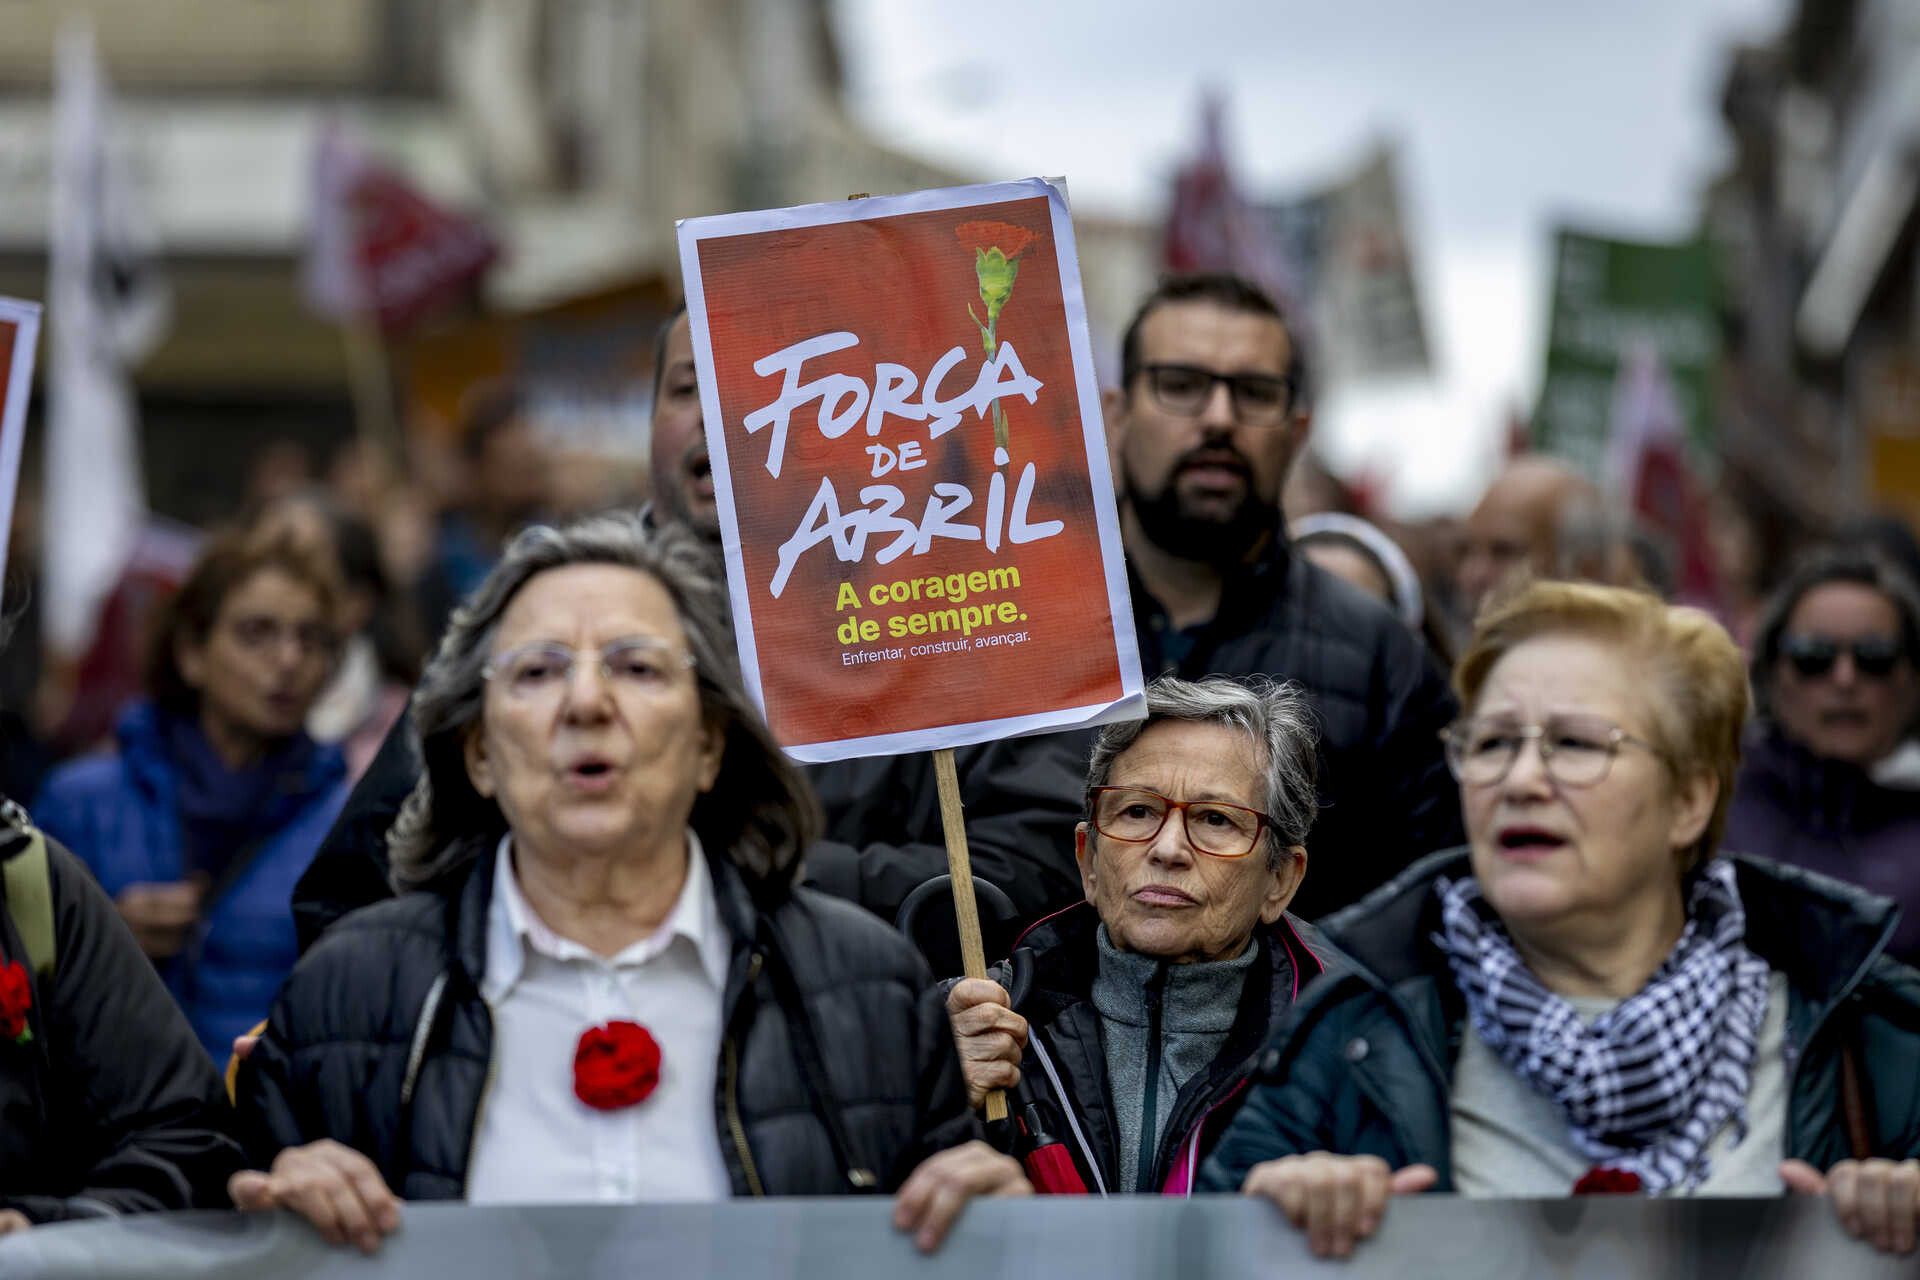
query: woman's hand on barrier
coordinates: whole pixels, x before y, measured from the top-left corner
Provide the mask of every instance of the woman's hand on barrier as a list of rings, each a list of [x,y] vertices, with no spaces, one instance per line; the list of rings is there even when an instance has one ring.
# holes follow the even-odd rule
[[[21,1211],[10,1209],[0,1210],[0,1237],[30,1229],[33,1224]]]
[[[1011,1009],[1008,993],[996,983],[986,979],[962,979],[948,993],[947,1008],[961,1062],[970,1105],[980,1109],[989,1090],[1014,1088],[1020,1080],[1020,1064],[1028,1035],[1027,1021]]]
[[[915,1246],[927,1254],[937,1249],[969,1200],[977,1196],[1027,1196],[1034,1191],[1018,1162],[981,1141],[975,1140],[928,1157],[914,1170],[896,1196],[893,1223],[896,1228],[913,1234]]]
[[[1308,1155],[1292,1155],[1254,1166],[1243,1183],[1242,1194],[1268,1198],[1282,1210],[1295,1228],[1306,1231],[1310,1248],[1317,1257],[1348,1257],[1358,1242],[1368,1238],[1380,1227],[1389,1195],[1411,1194],[1427,1190],[1438,1180],[1434,1168],[1418,1163],[1394,1172],[1384,1160],[1373,1156],[1340,1156],[1317,1151]]]
[[[1920,1160],[1894,1161],[1876,1158],[1862,1161],[1847,1160],[1834,1165],[1824,1176],[1805,1162],[1795,1159],[1785,1160],[1778,1169],[1782,1181],[1794,1192],[1830,1197],[1842,1228],[1855,1238],[1865,1240],[1883,1252],[1907,1254],[1914,1250],[1920,1221]]]
[[[366,1156],[329,1138],[300,1146],[283,1149],[275,1159],[270,1172],[247,1170],[232,1175],[227,1188],[237,1208],[254,1211],[282,1208],[296,1212],[313,1225],[330,1244],[353,1243],[365,1253],[375,1253],[383,1236],[398,1228],[400,1200],[389,1190],[376,1166]]]

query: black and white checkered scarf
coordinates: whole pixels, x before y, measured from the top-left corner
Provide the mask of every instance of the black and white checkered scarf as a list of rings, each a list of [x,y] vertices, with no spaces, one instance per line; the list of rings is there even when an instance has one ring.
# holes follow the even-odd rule
[[[1644,987],[1588,1027],[1566,1000],[1549,992],[1530,971],[1474,879],[1437,881],[1444,927],[1433,939],[1446,956],[1478,1034],[1518,1075],[1555,1103],[1567,1120],[1576,1146],[1599,1164],[1636,1173],[1648,1194],[1701,1183],[1710,1171],[1704,1147],[1729,1120],[1743,1138],[1751,1070],[1768,996],[1769,966],[1744,947],[1745,917],[1730,864],[1714,859],[1693,877],[1687,892],[1687,922],[1677,945]]]

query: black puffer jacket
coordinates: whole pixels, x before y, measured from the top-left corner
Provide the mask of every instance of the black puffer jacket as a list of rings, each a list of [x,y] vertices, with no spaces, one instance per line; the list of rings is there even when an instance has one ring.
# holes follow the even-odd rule
[[[111,904],[80,861],[51,839],[47,851],[54,931],[54,969],[50,982],[31,977],[27,1042],[0,1041],[0,1208],[17,1210],[35,1222],[171,1209],[228,1207],[226,1181],[242,1165],[240,1148],[228,1134],[232,1118],[220,1079],[183,1014]],[[20,809],[0,800],[0,862],[20,855],[29,844]],[[31,968],[11,911],[0,904],[0,962]]]
[[[1463,841],[1457,786],[1447,771],[1439,734],[1459,710],[1437,662],[1416,635],[1378,601],[1291,552],[1281,540],[1265,557],[1236,571],[1225,584],[1219,612],[1200,632],[1185,659],[1175,664],[1164,657],[1167,616],[1135,576],[1132,597],[1146,674],[1266,676],[1297,682],[1317,714],[1321,731],[1318,817],[1306,840],[1312,867],[1291,909],[1302,918],[1317,919],[1380,887],[1422,854]]]
[[[1317,1151],[1382,1157],[1394,1168],[1424,1162],[1438,1170],[1437,1192],[1452,1191],[1449,1095],[1465,1017],[1464,1002],[1432,937],[1441,927],[1434,880],[1471,875],[1466,851],[1448,851],[1420,863],[1393,885],[1325,924],[1326,934],[1356,962],[1334,967],[1302,999],[1262,1057],[1251,1095],[1203,1170],[1202,1190],[1234,1191],[1257,1162]],[[1896,916],[1892,903],[1826,878],[1757,859],[1734,857],[1739,894],[1747,915],[1746,946],[1788,979],[1788,1090],[1784,1153],[1824,1170],[1851,1155],[1841,1098],[1842,1048],[1851,1043],[1864,1081],[1873,1153],[1897,1160],[1920,1155],[1920,973],[1883,956]]]
[[[1025,1090],[1061,1109],[1055,1134],[1066,1146],[1087,1189],[1119,1194],[1137,1189],[1119,1186],[1117,1125],[1113,1115],[1099,1014],[1091,994],[1099,968],[1097,935],[1100,922],[1094,908],[1084,903],[1040,922],[1019,941],[1032,955],[1031,976],[1015,1007],[1029,1022],[1029,1043],[1021,1068]],[[1262,954],[1247,977],[1233,1028],[1212,1067],[1189,1080],[1174,1101],[1164,1136],[1143,1186],[1177,1193],[1191,1189],[1191,1178],[1233,1116],[1260,1051],[1301,988],[1321,973],[1330,950],[1317,928],[1285,915],[1277,925],[1256,931],[1255,944]],[[1005,987],[1013,981],[1011,965],[1001,964],[989,975]]]
[[[1036,919],[1077,899],[1082,891],[1072,850],[1086,782],[1087,756],[1081,734],[1067,733],[1014,738],[954,749],[972,871],[1007,892],[1023,921]],[[806,767],[825,814],[827,837],[808,849],[803,863],[806,884],[860,904],[890,921],[913,888],[948,871],[932,752],[853,759]]]
[[[855,907],[804,889],[769,889],[757,903],[729,859],[709,853],[717,903],[733,941],[713,1117],[736,1195],[818,1195],[895,1188],[923,1157],[976,1136],[944,1007],[923,962],[901,937]],[[495,858],[478,855],[443,893],[420,891],[361,910],[338,923],[301,960],[275,1005],[267,1031],[240,1074],[240,1112],[248,1156],[263,1168],[284,1147],[329,1136],[370,1156],[391,1186],[408,1199],[452,1199],[464,1195],[472,1139],[494,1052],[491,1013],[480,994]],[[810,1032],[818,1050],[818,1067],[810,1070],[804,1046]]]
[[[973,872],[1009,893],[1023,919],[1034,919],[1079,897],[1079,882],[1072,851],[1085,782],[1086,742],[1080,734],[1017,738],[955,750]],[[806,771],[822,802],[828,837],[807,850],[804,865],[806,884],[857,903],[889,921],[915,886],[948,870],[931,754],[920,753],[810,765]],[[294,890],[293,911],[303,951],[332,923],[352,910],[389,898],[386,833],[421,773],[411,718],[404,714],[393,727]]]

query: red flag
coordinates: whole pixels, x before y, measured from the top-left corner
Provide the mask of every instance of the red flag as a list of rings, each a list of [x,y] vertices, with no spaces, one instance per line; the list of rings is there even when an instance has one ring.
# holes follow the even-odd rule
[[[387,330],[403,329],[436,305],[469,286],[498,256],[499,246],[485,226],[435,205],[397,174],[377,164],[346,140],[336,126],[327,126],[320,138],[316,156],[305,280],[310,306],[340,320],[356,314],[371,314]]]
[[[1163,264],[1169,271],[1230,271],[1253,279],[1278,298],[1291,297],[1280,260],[1266,229],[1235,184],[1224,148],[1224,102],[1212,93],[1204,100],[1200,146],[1191,159],[1176,172],[1171,205],[1163,233]]]
[[[1682,602],[1712,608],[1718,603],[1719,581],[1708,533],[1704,490],[1687,459],[1685,434],[1674,388],[1656,351],[1644,344],[1635,348],[1623,363],[1615,386],[1607,454],[1607,479],[1610,492],[1631,508],[1640,523],[1665,538],[1675,550],[1677,598]]]

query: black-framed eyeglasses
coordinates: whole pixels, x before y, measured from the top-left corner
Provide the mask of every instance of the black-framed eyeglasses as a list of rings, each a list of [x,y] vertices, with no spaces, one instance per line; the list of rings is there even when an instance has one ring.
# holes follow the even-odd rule
[[[1449,767],[1461,784],[1472,786],[1496,785],[1508,775],[1527,741],[1535,741],[1548,777],[1568,787],[1595,786],[1605,779],[1622,745],[1634,745],[1658,756],[1658,748],[1598,716],[1551,716],[1543,723],[1526,725],[1500,718],[1467,718],[1441,731]]]
[[[569,686],[581,654],[566,646],[552,642],[535,642],[493,656],[483,668],[482,675],[489,683],[498,683],[509,696],[524,701],[548,697]],[[676,672],[695,666],[695,659],[654,639],[634,638],[613,641],[596,652],[587,650],[586,657],[597,662],[603,678],[615,689],[647,693],[660,692],[672,686]]]
[[[1801,677],[1811,679],[1823,678],[1832,672],[1842,652],[1850,655],[1855,670],[1863,677],[1883,679],[1891,675],[1905,653],[1905,645],[1896,637],[1870,636],[1847,641],[1815,634],[1789,634],[1781,640],[1781,654]]]
[[[1257,373],[1221,373],[1198,366],[1170,363],[1145,364],[1141,372],[1156,403],[1165,411],[1182,416],[1196,416],[1204,410],[1217,384],[1226,384],[1236,420],[1249,427],[1276,427],[1285,421],[1292,402],[1293,387],[1289,376]]]
[[[1271,820],[1266,814],[1250,808],[1211,801],[1176,801],[1148,789],[1104,786],[1091,789],[1093,826],[1101,835],[1127,843],[1147,843],[1157,837],[1171,812],[1180,811],[1189,844],[1200,852],[1224,859],[1242,858],[1253,851]]]

